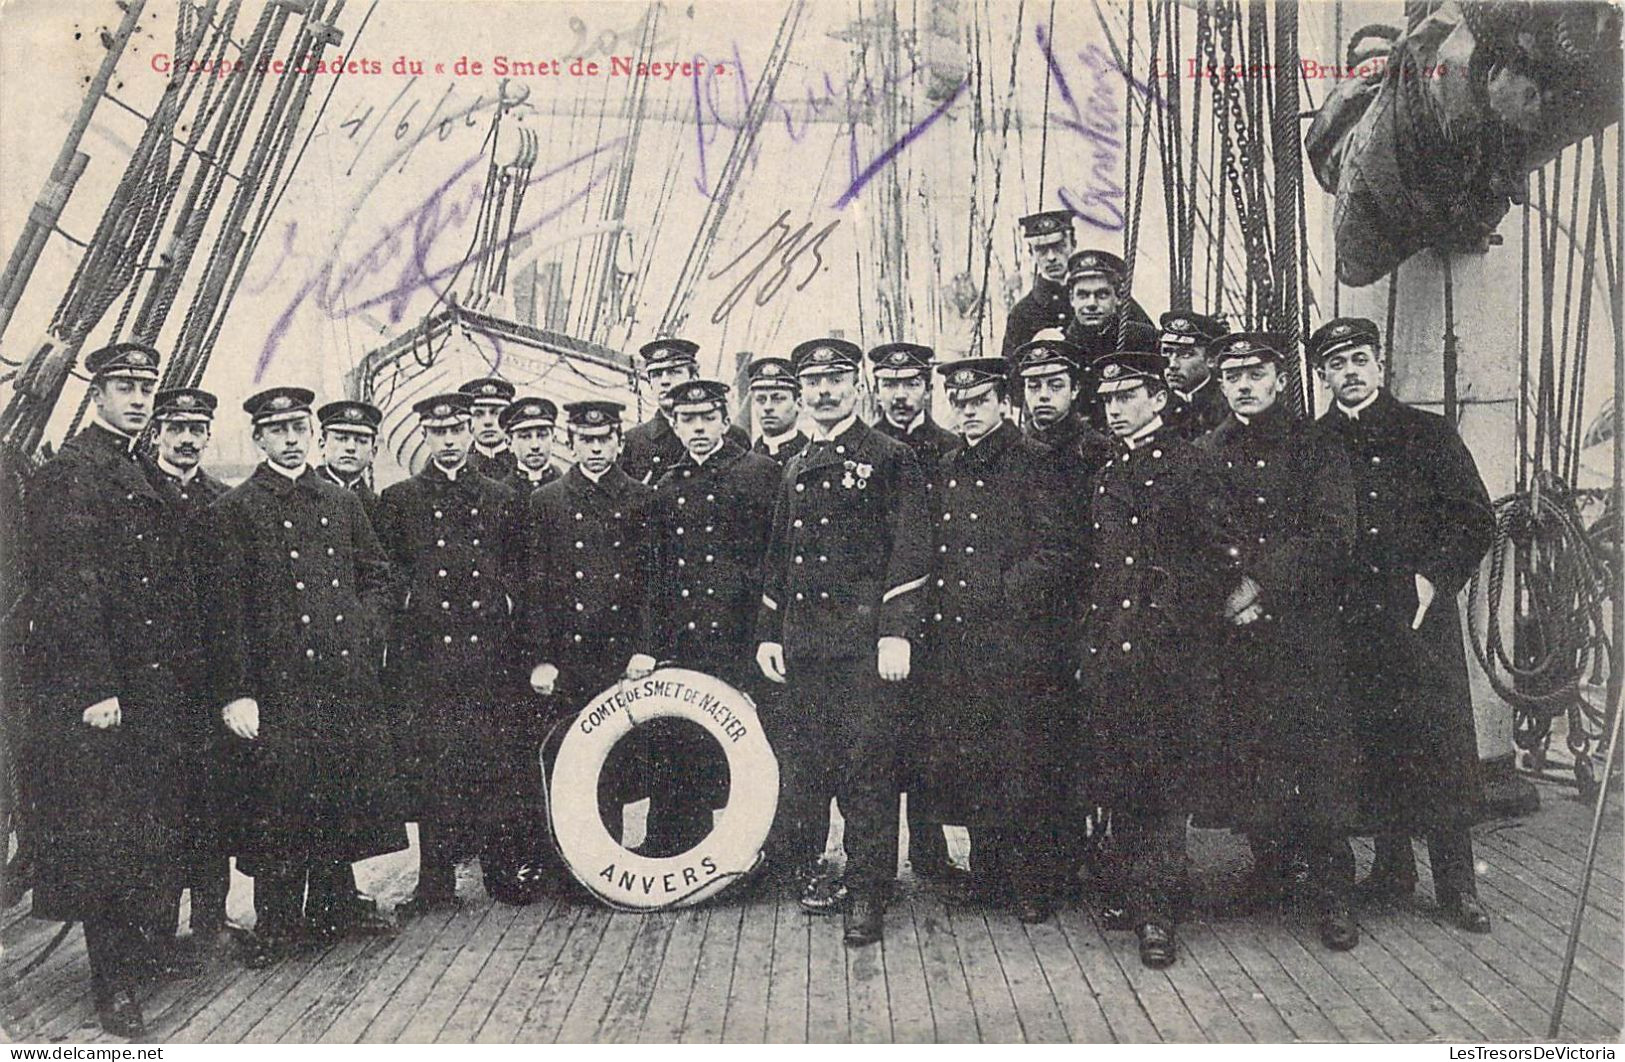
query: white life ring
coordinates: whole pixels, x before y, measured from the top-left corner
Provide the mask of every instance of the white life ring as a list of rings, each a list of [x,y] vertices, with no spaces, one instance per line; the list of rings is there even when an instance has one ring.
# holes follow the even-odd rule
[[[775,817],[779,789],[779,768],[750,698],[721,680],[697,671],[662,667],[641,680],[622,682],[598,695],[576,716],[559,749],[549,783],[549,816],[558,848],[575,879],[611,906],[639,909],[659,909],[691,905],[710,898],[753,867]],[[731,787],[717,827],[693,849],[676,856],[651,859],[619,845],[601,820],[597,800],[599,777],[612,747],[636,726],[658,718],[682,718],[701,725],[717,740],[727,757]]]

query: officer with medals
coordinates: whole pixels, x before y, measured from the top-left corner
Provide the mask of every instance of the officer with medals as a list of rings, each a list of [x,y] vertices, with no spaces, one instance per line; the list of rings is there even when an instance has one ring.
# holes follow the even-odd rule
[[[874,426],[891,438],[912,447],[926,481],[929,505],[944,456],[962,442],[954,433],[940,427],[928,413],[934,350],[919,344],[901,342],[878,345],[868,353],[881,416]],[[909,837],[908,862],[916,878],[946,884],[960,874],[949,858],[942,822],[922,819],[920,800],[905,800]],[[919,787],[922,752],[917,746],[920,700],[905,690],[901,695],[905,718],[902,723],[898,785],[906,793],[914,793]]]
[[[1165,375],[1170,388],[1170,403],[1165,420],[1170,428],[1184,437],[1194,439],[1210,431],[1226,418],[1229,409],[1214,377],[1212,358],[1213,346],[1230,331],[1222,318],[1183,311],[1171,311],[1162,315],[1159,349],[1167,360]]]
[[[1093,557],[1086,591],[1080,660],[1084,747],[1079,781],[1084,807],[1110,807],[1113,833],[1124,859],[1130,921],[1138,936],[1141,961],[1149,967],[1164,967],[1176,960],[1175,901],[1185,882],[1185,818],[1225,788],[1227,776],[1220,753],[1230,736],[1214,722],[1210,700],[1218,680],[1209,649],[1224,615],[1235,615],[1252,604],[1236,570],[1241,555],[1212,457],[1169,431],[1160,417],[1168,401],[1160,354],[1127,350],[1102,358],[1094,368],[1109,428],[1116,440],[1114,459],[1096,476],[1089,514]]]
[[[971,899],[998,906],[1013,905],[1021,921],[1035,924],[1050,917],[1057,883],[1060,829],[1065,819],[1065,738],[1072,728],[1059,697],[1067,676],[1066,653],[1054,651],[1063,638],[1079,559],[1071,554],[1071,531],[1063,525],[1066,497],[1051,472],[1049,455],[1027,439],[1007,416],[1008,363],[1002,358],[979,358],[939,367],[964,439],[942,462],[933,507],[934,553],[920,666],[928,708],[918,721],[924,783],[915,789],[933,820],[965,824],[971,835]]]
[[[316,472],[333,483],[357,494],[370,519],[376,515],[378,496],[367,479],[376,454],[377,432],[382,419],[381,411],[370,403],[354,400],[340,400],[323,404],[316,412],[320,423],[323,463],[317,466]]]
[[[429,446],[429,459],[417,474],[384,490],[379,501],[378,536],[397,573],[398,595],[386,676],[392,697],[406,714],[409,742],[405,760],[419,833],[419,876],[413,895],[396,913],[411,916],[456,906],[456,863],[478,853],[508,809],[496,806],[489,784],[497,768],[495,751],[502,718],[520,702],[523,690],[504,688],[500,680],[514,665],[510,604],[520,594],[510,582],[513,565],[508,539],[516,527],[514,489],[471,470],[468,457],[473,440],[470,395],[456,393],[427,397],[412,406]]]
[[[670,392],[678,385],[698,378],[698,344],[685,339],[670,338],[651,341],[640,348],[644,377],[654,392],[656,410],[652,418],[626,431],[620,462],[627,474],[640,483],[653,485],[683,456],[684,446],[673,430],[668,410]],[[742,449],[750,449],[749,436],[736,425],[729,425],[727,431],[730,438]]]
[[[701,379],[677,385],[669,394],[671,423],[686,451],[657,484],[650,522],[655,543],[651,611],[655,636],[655,657],[715,676],[748,693],[761,683],[754,661],[753,626],[762,591],[762,564],[782,470],[773,460],[739,447],[727,434],[727,384]],[[660,858],[689,850],[711,831],[714,810],[727,804],[727,765],[710,737],[682,725],[659,719],[648,726],[653,790],[643,853]]]
[[[499,415],[499,425],[506,434],[516,457],[516,470],[512,485],[523,494],[531,493],[560,478],[560,474],[551,462],[558,412],[556,404],[545,398],[525,397],[516,399]]]
[[[1317,433],[1349,456],[1358,508],[1356,544],[1340,607],[1349,686],[1356,702],[1356,728],[1365,753],[1361,795],[1364,816],[1376,831],[1376,862],[1361,891],[1379,898],[1409,899],[1417,881],[1411,837],[1427,839],[1438,905],[1457,926],[1472,932],[1489,932],[1491,920],[1477,896],[1470,824],[1479,797],[1477,746],[1457,597],[1493,542],[1494,519],[1489,497],[1470,452],[1446,418],[1402,404],[1384,387],[1381,336],[1374,322],[1359,318],[1338,318],[1322,326],[1309,340],[1310,359],[1335,401],[1316,424]]]
[[[1092,355],[1105,343],[1102,353],[1119,349],[1148,349],[1135,343],[1119,346],[1119,337],[1125,325],[1137,325],[1149,330],[1153,328],[1152,322],[1137,302],[1128,295],[1129,279],[1126,265],[1120,257],[1105,251],[1090,249],[1073,254],[1068,262],[1066,281],[1072,316],[1065,326],[1065,338]]]
[[[897,868],[898,818],[896,685],[910,675],[911,638],[918,637],[918,612],[930,562],[925,481],[912,450],[863,423],[856,415],[862,349],[841,339],[817,339],[798,345],[791,355],[817,433],[787,467],[777,501],[756,628],[758,665],[772,682],[787,684],[780,714],[798,752],[783,764],[783,850],[808,872],[810,894],[827,892],[814,868],[826,844],[831,797],[839,799],[845,820],[846,871],[845,941],[852,946],[872,943],[882,936],[884,911]]]
[[[118,343],[85,356],[94,415],[31,479],[27,500],[29,596],[25,648],[26,756],[31,829],[36,843],[32,916],[83,925],[96,1009],[105,1031],[138,1039],[146,1033],[138,995],[156,957],[145,938],[166,868],[174,856],[182,782],[172,758],[175,734],[193,708],[177,665],[194,655],[193,630],[182,620],[194,613],[193,578],[184,561],[180,523],[136,460],[136,444],[152,415],[160,356],[142,344]]]
[[[155,931],[158,940],[172,939],[177,929],[182,892],[190,890],[190,926],[194,945],[212,948],[221,942],[226,928],[226,900],[230,882],[230,864],[218,820],[223,799],[214,751],[217,738],[201,655],[200,631],[193,625],[188,639],[197,651],[177,670],[192,705],[177,731],[173,769],[183,791],[182,822],[179,850],[159,901]],[[156,453],[147,471],[175,518],[173,526],[183,538],[183,562],[193,564],[195,552],[208,546],[200,539],[198,522],[203,510],[229,489],[201,468],[201,457],[209,441],[218,398],[209,392],[194,388],[174,388],[157,391],[153,416]],[[173,617],[171,623],[193,624],[195,613]]]
[[[1074,251],[1074,226],[1072,213],[1067,210],[1054,210],[1023,216],[1019,221],[1026,247],[1033,260],[1034,278],[1032,289],[1011,307],[1001,348],[1003,358],[1012,359],[1016,350],[1047,328],[1064,328],[1074,319],[1068,286],[1068,262]]]
[[[770,457],[781,469],[806,446],[809,437],[798,427],[801,414],[800,385],[788,358],[765,356],[752,361],[748,367],[749,399],[752,415],[761,433],[753,448],[754,452]]]
[[[495,376],[472,379],[460,386],[459,392],[469,396],[472,402],[472,417],[473,445],[468,458],[472,471],[502,483],[516,474],[517,461],[501,422],[501,415],[515,398],[516,390],[511,382]]]
[[[621,402],[593,400],[565,404],[567,431],[576,462],[562,478],[530,495],[525,554],[522,638],[533,691],[550,699],[548,713],[553,719],[573,715],[593,697],[623,678],[640,679],[655,668],[654,639],[648,605],[653,545],[648,525],[654,490],[630,477],[617,462],[621,454]],[[614,836],[623,837],[624,805],[648,796],[646,756],[635,736],[613,750],[600,781],[600,811]],[[549,764],[557,748],[546,749]]]
[[[265,461],[207,511],[211,550],[200,583],[205,600],[211,677],[229,739],[227,770],[238,799],[227,818],[228,839],[240,870],[254,877],[257,921],[244,961],[253,969],[274,964],[313,939],[319,943],[342,933],[386,933],[393,929],[356,890],[351,863],[405,848],[404,809],[390,736],[398,725],[382,695],[378,674],[395,588],[390,566],[358,496],[318,475],[306,462],[312,434],[311,391],[295,387],[272,387],[243,402]]]
[[[1228,803],[1229,821],[1252,841],[1261,899],[1275,899],[1285,891],[1282,849],[1305,858],[1323,945],[1334,950],[1352,949],[1360,936],[1348,910],[1354,882],[1354,857],[1347,838],[1355,822],[1358,754],[1352,731],[1351,705],[1339,656],[1327,650],[1340,641],[1335,590],[1346,567],[1355,536],[1356,506],[1347,455],[1317,435],[1282,403],[1289,341],[1280,335],[1247,332],[1229,335],[1217,343],[1213,367],[1231,413],[1197,445],[1216,456],[1239,536],[1242,568],[1252,605],[1233,615],[1220,642],[1220,717],[1230,731],[1236,763],[1228,778],[1236,791]]]

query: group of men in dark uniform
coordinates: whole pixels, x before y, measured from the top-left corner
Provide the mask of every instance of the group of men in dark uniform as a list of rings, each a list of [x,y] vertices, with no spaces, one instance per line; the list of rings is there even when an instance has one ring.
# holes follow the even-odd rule
[[[816,339],[748,366],[754,444],[730,419],[729,386],[700,376],[695,343],[659,339],[640,352],[660,410],[626,431],[619,402],[576,401],[561,411],[572,464],[554,464],[561,410],[493,376],[413,405],[427,449],[421,470],[375,495],[367,479],[382,413],[363,401],[334,401],[314,410],[325,463],[310,468],[314,394],[271,387],[243,403],[264,462],[231,490],[200,471],[217,401],[197,388],[158,390],[158,352],[125,342],[87,357],[95,419],[40,470],[29,491],[28,804],[36,851],[35,914],[84,922],[98,1007],[107,1029],[139,1036],[141,980],[196,967],[175,945],[180,892],[190,890],[194,940],[224,932],[228,857],[255,879],[256,924],[244,956],[258,967],[340,934],[393,931],[355,884],[352,862],[406,847],[405,823],[419,823],[420,876],[402,917],[456,906],[458,864],[478,855],[489,893],[512,904],[572,885],[548,845],[538,763],[556,754],[555,724],[614,683],[671,663],[712,673],[752,695],[781,762],[781,804],[754,889],[788,890],[810,912],[842,911],[849,945],[879,940],[898,862],[902,793],[914,873],[963,902],[1009,907],[1025,922],[1043,921],[1088,875],[1108,924],[1136,931],[1146,965],[1175,961],[1188,821],[1238,830],[1252,843],[1254,898],[1275,899],[1307,880],[1327,947],[1354,947],[1352,833],[1375,833],[1379,859],[1364,888],[1391,898],[1415,889],[1412,836],[1428,840],[1440,906],[1467,930],[1489,928],[1474,886],[1470,834],[1476,760],[1455,597],[1490,542],[1491,509],[1472,460],[1447,421],[1402,405],[1383,389],[1381,336],[1368,320],[1335,319],[1311,336],[1307,354],[1334,403],[1318,421],[1296,417],[1284,402],[1286,341],[1178,309],[1151,331],[1115,255],[1073,248],[1070,216],[1055,211],[1023,219],[1038,279],[1012,313],[1002,356],[939,363],[928,345]],[[697,844],[726,800],[726,766],[707,740],[651,724],[615,750],[599,782],[599,812],[618,837],[626,804],[650,799],[643,852],[668,856]],[[825,858],[833,800],[844,818],[844,866]],[[943,827],[969,830],[970,869],[949,859]],[[867,361],[879,412],[873,426],[857,416]],[[930,415],[936,382],[953,414],[951,432]]]

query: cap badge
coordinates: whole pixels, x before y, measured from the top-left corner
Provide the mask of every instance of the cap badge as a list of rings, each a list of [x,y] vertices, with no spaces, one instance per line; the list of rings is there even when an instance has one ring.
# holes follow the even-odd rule
[[[198,405],[198,401],[195,396],[188,394],[183,394],[175,397],[175,405],[184,408],[190,408]]]
[[[433,407],[432,414],[436,417],[446,417],[452,415],[452,408],[450,404],[442,403]]]
[[[149,356],[144,352],[137,350],[126,353],[126,358],[132,365],[145,365],[149,364]]]
[[[280,410],[289,408],[294,404],[290,397],[283,395],[279,395],[272,398],[269,403],[269,408]]]
[[[495,384],[488,383],[481,386],[481,394],[486,395],[496,395],[498,390]]]
[[[602,410],[592,409],[585,412],[584,419],[586,423],[595,425],[602,424],[607,422],[607,417]]]
[[[1348,334],[1351,330],[1351,326],[1345,323],[1339,323],[1333,327],[1332,332],[1333,336],[1340,336]]]
[[[1103,378],[1108,379],[1114,379],[1123,374],[1123,367],[1119,364],[1112,364],[1105,367],[1102,373]]]
[[[895,366],[902,366],[907,364],[909,360],[909,355],[904,351],[898,350],[891,353],[888,358],[888,364]]]
[[[1172,331],[1182,333],[1191,333],[1195,331],[1194,324],[1189,320],[1182,317],[1171,319],[1169,326]]]
[[[342,413],[343,419],[355,421],[362,419],[362,411],[356,407],[346,407]]]
[[[953,375],[953,382],[959,386],[968,386],[975,380],[975,374],[969,369],[959,369]]]

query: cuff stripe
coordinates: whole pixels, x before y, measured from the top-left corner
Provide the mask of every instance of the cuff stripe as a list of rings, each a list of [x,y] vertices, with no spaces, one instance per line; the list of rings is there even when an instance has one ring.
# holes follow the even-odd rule
[[[882,603],[886,603],[899,596],[922,587],[928,582],[928,576],[922,576],[917,579],[896,586],[885,592],[882,598]]]

